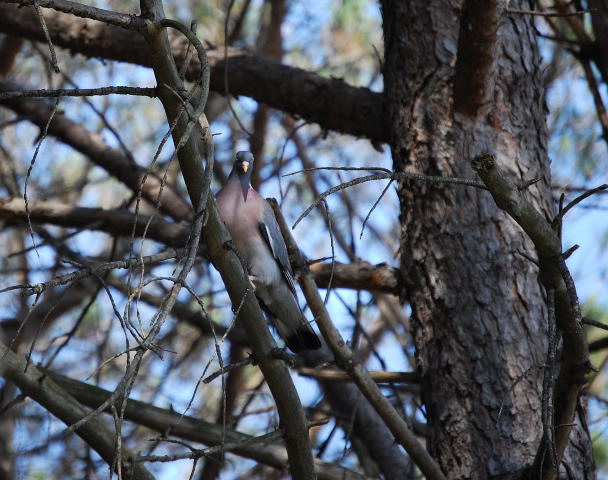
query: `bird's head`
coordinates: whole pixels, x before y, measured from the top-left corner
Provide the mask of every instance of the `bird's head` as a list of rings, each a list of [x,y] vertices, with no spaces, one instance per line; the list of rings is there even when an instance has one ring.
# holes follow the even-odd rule
[[[252,153],[248,151],[240,151],[235,154],[235,159],[231,176],[236,175],[241,185],[243,193],[244,200],[247,201],[248,192],[251,185],[250,182],[252,170],[253,168],[254,158]]]

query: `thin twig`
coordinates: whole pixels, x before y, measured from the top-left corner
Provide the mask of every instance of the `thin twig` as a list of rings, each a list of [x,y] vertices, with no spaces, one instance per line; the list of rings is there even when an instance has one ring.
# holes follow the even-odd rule
[[[126,95],[145,96],[152,98],[158,97],[156,88],[121,86],[106,86],[108,87],[93,88],[87,89],[83,88],[63,89],[38,89],[15,91],[6,91],[0,93],[0,100],[4,100],[14,98],[30,98],[34,97],[45,98],[70,97],[76,97],[99,96],[114,94]]]
[[[224,20],[224,51],[223,60],[224,74],[223,78],[224,86],[224,93],[226,97],[228,106],[232,114],[239,126],[249,137],[253,137],[253,133],[249,132],[240,119],[232,104],[229,91],[228,72],[228,25],[232,9],[234,5],[234,0],[230,0],[226,12]]]
[[[38,3],[38,0],[34,0],[33,4],[39,21],[41,25],[45,38],[48,45],[51,57],[51,64],[55,73],[61,73],[57,62],[57,58],[54,46],[51,39],[49,32],[40,7]]]
[[[227,443],[223,445],[219,445],[203,449],[195,449],[190,452],[181,454],[158,456],[152,455],[135,457],[130,460],[135,463],[148,462],[169,462],[181,459],[194,459],[208,456],[219,452],[223,450],[228,451],[259,443],[266,444],[264,443],[274,442],[282,436],[282,430],[277,430],[261,436],[248,438],[240,442]]]
[[[386,173],[379,173],[357,178],[340,184],[329,189],[319,195],[305,211],[298,218],[291,228],[294,229],[300,222],[304,218],[322,201],[330,195],[337,192],[356,185],[370,181],[386,179],[399,180],[414,180],[427,181],[433,183],[457,184],[474,187],[479,189],[488,190],[484,183],[478,181],[455,177],[431,176],[419,174],[402,172],[390,172]],[[319,169],[342,169],[342,167],[322,167]],[[377,169],[381,171],[386,169]]]
[[[608,325],[604,323],[591,319],[587,317],[583,317],[582,319],[582,323],[585,324],[599,328],[604,330],[608,330]]]
[[[586,191],[567,204],[563,209],[561,209],[553,221],[553,225],[556,226],[561,220],[565,215],[570,210],[584,200],[589,197],[597,193],[604,191],[608,189],[608,184],[604,184],[599,186],[592,189]]]
[[[392,184],[393,180],[391,179],[384,188],[383,190],[370,209],[363,221],[359,238],[362,239],[365,227],[369,218],[384,196]]]
[[[60,275],[49,281],[35,284],[26,284],[14,285],[0,290],[0,293],[16,289],[30,290],[29,294],[40,294],[50,288],[60,285],[64,285],[91,275],[115,269],[124,269],[135,268],[157,263],[180,256],[183,252],[179,250],[170,249],[166,251],[155,255],[143,257],[143,262],[138,259],[131,259],[105,263],[92,267],[86,267],[71,273]]]
[[[221,368],[217,371],[211,374],[207,377],[202,380],[205,385],[209,383],[219,376],[229,372],[236,369],[249,365],[253,364],[253,359],[250,355],[249,357]]]
[[[583,10],[571,12],[566,12],[562,13],[558,12],[545,12],[533,10],[506,9],[507,14],[516,14],[536,16],[549,17],[559,17],[578,16],[590,13],[595,10],[591,9]]]
[[[25,204],[25,208],[31,240],[38,257],[40,257],[39,253],[36,247],[36,243],[33,230],[29,209],[27,193],[28,181],[29,180],[42,144],[47,136],[49,127],[57,111],[59,102],[59,98],[57,98],[50,115],[41,133],[27,171],[24,186],[24,194],[23,196]]]

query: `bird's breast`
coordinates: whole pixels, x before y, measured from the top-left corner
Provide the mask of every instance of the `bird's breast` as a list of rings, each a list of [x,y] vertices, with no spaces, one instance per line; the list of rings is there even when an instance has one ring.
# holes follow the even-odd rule
[[[217,195],[219,214],[229,230],[235,247],[246,263],[249,274],[257,278],[256,283],[260,286],[269,286],[281,280],[281,271],[269,247],[260,234],[259,225],[262,220],[263,206],[263,199],[251,188],[245,202],[243,196],[227,194],[224,190]]]

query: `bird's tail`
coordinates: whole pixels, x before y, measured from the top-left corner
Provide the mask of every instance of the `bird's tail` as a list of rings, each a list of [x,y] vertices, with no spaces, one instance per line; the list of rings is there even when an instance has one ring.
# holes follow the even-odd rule
[[[321,348],[321,343],[319,338],[303,316],[293,321],[290,319],[288,324],[283,320],[271,315],[271,319],[281,336],[285,341],[289,349],[296,353],[309,349],[313,350]]]

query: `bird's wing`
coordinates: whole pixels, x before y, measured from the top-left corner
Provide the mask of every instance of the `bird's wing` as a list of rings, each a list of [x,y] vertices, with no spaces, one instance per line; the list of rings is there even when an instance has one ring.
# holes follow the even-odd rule
[[[259,223],[259,229],[262,237],[271,250],[273,256],[281,268],[282,273],[288,284],[291,291],[295,294],[296,291],[289,260],[286,246],[273,212],[271,207],[264,200],[264,208],[262,218],[262,222]]]

